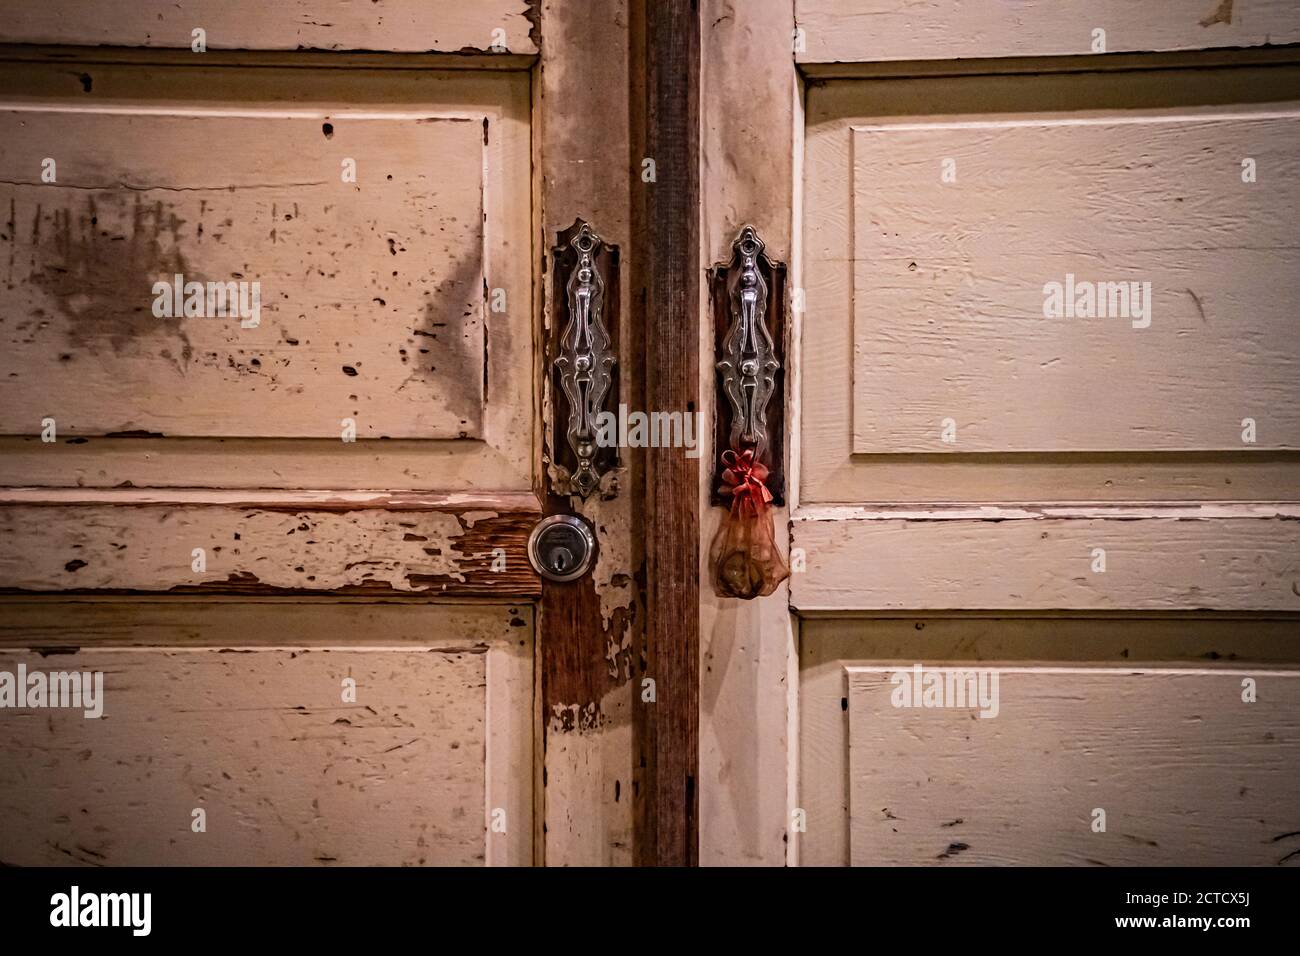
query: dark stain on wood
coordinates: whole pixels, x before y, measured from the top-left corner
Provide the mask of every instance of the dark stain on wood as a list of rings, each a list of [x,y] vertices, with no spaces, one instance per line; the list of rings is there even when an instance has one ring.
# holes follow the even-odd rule
[[[107,190],[87,196],[84,207],[54,209],[47,228],[44,209],[38,204],[34,214],[32,243],[37,255],[31,282],[52,299],[66,319],[65,335],[73,350],[125,352],[137,348],[139,338],[175,339],[181,344],[178,366],[183,367],[192,357],[192,346],[182,327],[182,316],[157,317],[152,313],[154,283],[180,273],[188,281],[207,281],[193,272],[179,249],[180,231],[185,222],[164,202],[146,203],[140,195],[129,198]]]

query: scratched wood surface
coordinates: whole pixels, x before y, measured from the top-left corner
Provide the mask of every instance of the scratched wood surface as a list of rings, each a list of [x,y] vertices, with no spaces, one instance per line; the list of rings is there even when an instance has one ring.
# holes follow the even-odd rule
[[[96,504],[92,505],[12,505],[0,507],[0,588],[25,591],[206,589],[253,594],[289,590],[497,597],[535,597],[541,588],[526,555],[526,540],[538,518],[535,511],[501,512],[488,507],[434,511],[393,511],[382,509],[320,511],[305,507],[250,507]]]
[[[918,862],[934,863],[950,842],[967,843],[972,854],[1015,855],[1006,845],[1006,832],[990,825],[1002,809],[992,804],[936,820],[927,815],[941,793],[953,795],[952,783],[969,775],[970,793],[999,784],[979,777],[984,751],[1006,754],[1000,743],[986,739],[978,749],[964,738],[981,722],[983,732],[1003,730],[1002,718],[974,719],[964,712],[945,738],[921,726],[922,741],[906,739],[896,711],[886,713],[874,731],[860,711],[858,732],[872,734],[881,753],[905,757],[909,773],[934,761],[946,771],[934,786],[911,787],[896,803],[879,800],[869,786],[850,792],[850,725],[848,668],[868,663],[908,669],[916,662],[950,662],[966,668],[1013,660],[1057,668],[1107,667],[1149,672],[1162,670],[1161,661],[1180,660],[1189,668],[1259,668],[1258,687],[1265,687],[1270,674],[1295,673],[1300,659],[1295,620],[1244,615],[1060,616],[1011,617],[997,614],[957,617],[899,615],[883,619],[819,618],[801,622],[799,687],[799,807],[806,811],[807,829],[797,837],[802,865],[849,865],[851,827],[864,826],[884,848],[895,834],[878,832],[889,813],[904,820]],[[1141,740],[1144,728],[1165,746],[1164,767],[1178,774],[1186,789],[1168,798],[1170,807],[1187,807],[1194,840],[1176,837],[1162,848],[1115,846],[1131,828],[1135,809],[1142,816],[1152,809],[1153,780],[1134,781],[1120,817],[1110,816],[1110,836],[1087,834],[1112,842],[1087,844],[1091,858],[1104,860],[1132,849],[1154,854],[1187,847],[1189,855],[1206,852],[1204,828],[1214,810],[1197,801],[1199,792],[1223,801],[1220,823],[1231,829],[1249,825],[1239,810],[1260,800],[1274,811],[1274,824],[1296,814],[1295,784],[1278,778],[1272,756],[1295,744],[1273,727],[1295,727],[1295,710],[1278,714],[1281,687],[1271,685],[1263,733],[1274,732],[1273,741],[1246,738],[1241,754],[1221,753],[1218,764],[1240,775],[1254,775],[1248,764],[1258,762],[1272,790],[1225,793],[1213,781],[1202,789],[1197,761],[1211,747],[1260,722],[1235,695],[1217,707],[1201,696],[1200,721],[1182,724],[1150,711],[1137,692],[1122,691],[1123,677],[1117,674],[1086,707],[1082,695],[1058,684],[1057,719],[1078,719],[1080,730],[1099,734],[1095,762],[1115,761],[1126,775],[1135,772],[1136,753],[1153,765],[1160,761]],[[1296,848],[1295,841],[1267,846],[1261,841],[1236,848],[1256,862],[1273,863]],[[1012,697],[1000,687],[1000,704],[1014,708],[1033,698],[1047,705],[1036,685],[1053,681],[1024,676],[1031,694]],[[1075,821],[1042,821],[1044,830],[1027,838],[1041,847],[1043,839],[1069,836]],[[1030,790],[1045,786],[1032,765],[1001,769]],[[861,774],[888,774],[887,760],[858,753]],[[1007,740],[1026,746],[1037,737],[1023,727]],[[1096,723],[1095,708],[1102,702],[1115,709]],[[1174,715],[1188,703],[1161,696]],[[942,862],[960,864],[967,851],[952,851]],[[1153,675],[1142,678],[1156,688],[1169,686]],[[1268,800],[1289,794],[1290,807]],[[855,825],[849,802],[865,819]],[[1266,838],[1297,829],[1286,825]],[[1067,752],[1078,742],[1062,741]],[[966,823],[944,827],[959,817]]]
[[[779,866],[792,863],[789,800],[794,791],[790,757],[797,743],[789,730],[797,693],[795,647],[786,583],[766,598],[744,601],[717,597],[709,584],[708,545],[727,511],[713,504],[713,467],[702,467],[700,493],[700,622],[699,811],[700,863],[705,866]],[[701,271],[729,258],[735,234],[744,224],[754,225],[772,258],[791,265],[796,254],[791,207],[798,159],[802,98],[789,52],[793,12],[790,0],[711,0],[701,5]],[[705,320],[701,324],[700,405],[708,422],[716,407],[713,329]],[[773,518],[779,541],[789,516],[788,506],[775,509]],[[793,460],[788,444],[795,434],[788,426],[782,449],[787,474]],[[786,398],[798,366],[786,355]],[[700,460],[715,464],[720,450],[713,441]],[[783,406],[789,424],[798,405]],[[799,340],[791,334],[784,345],[791,348]],[[794,493],[787,481],[787,502]]]
[[[1300,755],[1300,672],[1230,667],[1181,671],[1173,668],[1004,667],[980,664],[998,675],[996,707],[894,708],[896,665],[847,667],[852,865],[1031,865],[1226,866],[1295,864],[1300,861],[1300,778],[1294,771]],[[1243,681],[1253,681],[1257,700],[1245,703]],[[1105,832],[1093,832],[1097,809],[1104,811]]]
[[[6,709],[0,727],[5,760],[0,768],[0,857],[9,865],[474,865],[531,861],[532,627],[529,608],[369,604],[102,601],[74,602],[55,600],[6,601],[0,614],[0,669],[13,674],[20,662],[40,672],[102,671],[103,717],[88,719],[78,709]],[[206,832],[193,832],[194,809],[206,811]],[[356,681],[355,702],[343,700],[344,679]],[[494,810],[505,829],[491,829]]]
[[[298,49],[444,52],[491,51],[536,54],[537,3],[526,0],[384,0],[380,3],[355,3],[344,0],[282,0],[268,3],[234,5],[227,0],[123,0],[90,4],[83,0],[56,0],[44,3],[24,2],[7,14],[0,30],[0,42],[192,48],[194,28],[203,28],[208,49]]]
[[[981,76],[872,82],[830,81],[809,90],[802,283],[808,297],[801,338],[801,495],[804,502],[1003,500],[1287,499],[1296,487],[1297,426],[1290,397],[1300,347],[1276,283],[1294,271],[1285,211],[1300,202],[1286,182],[1241,182],[1243,156],[1281,172],[1294,165],[1300,71],[1280,68],[1153,70],[1114,75]],[[1071,272],[1081,279],[1151,281],[1155,304],[1150,328],[1133,329],[1129,319],[1044,319],[1042,288]],[[942,183],[943,160],[954,159],[956,182]],[[1255,442],[1241,441],[1246,417],[1256,422]],[[956,442],[941,441],[946,417],[956,425]]]
[[[120,63],[85,64],[84,71],[12,61],[0,67],[7,84],[0,117],[5,282],[0,292],[0,338],[5,342],[0,417],[11,484],[68,484],[89,457],[91,483],[286,486],[286,466],[317,464],[315,487],[483,487],[523,490],[532,476],[532,348],[529,241],[527,80],[525,74],[269,67],[226,69]],[[247,316],[157,316],[155,282],[171,283],[177,273],[187,282],[258,283],[260,320],[251,328]],[[53,418],[60,455],[40,458],[32,441]],[[247,474],[238,454],[266,462],[265,475]],[[153,470],[148,463],[176,451],[172,466]],[[44,159],[53,161],[54,182],[43,181]],[[182,462],[191,452],[205,459],[189,470]],[[343,441],[349,421],[357,440]]]
[[[1012,4],[1001,0],[922,0],[902,5],[895,0],[795,0],[796,21],[802,32],[802,47],[796,47],[796,59],[807,64],[840,61],[917,60],[1022,56],[1075,56],[1097,52],[1164,51],[1261,46],[1300,42],[1300,12],[1290,0],[1149,0],[1138,5],[1124,0],[1024,0]],[[1105,49],[1093,50],[1095,29],[1105,30]]]
[[[639,702],[638,631],[644,627],[643,466],[640,453],[623,448],[600,490],[584,500],[555,494],[548,476],[539,494],[547,513],[581,514],[597,535],[598,549],[591,573],[570,583],[541,582],[538,676],[542,725],[538,769],[546,812],[539,859],[548,866],[627,866],[633,859],[633,714]],[[533,83],[539,106],[535,119],[537,186],[546,270],[537,283],[534,305],[548,339],[566,322],[562,291],[569,275],[556,269],[550,251],[559,235],[581,218],[621,254],[618,281],[607,286],[605,320],[617,324],[618,375],[606,408],[639,407],[645,350],[636,346],[642,315],[635,307],[628,263],[635,237],[630,218],[631,190],[640,183],[629,178],[629,85],[636,80],[630,63],[629,34],[634,4],[626,0],[608,0],[598,8],[582,0],[550,0],[541,6],[542,58]],[[543,402],[541,446],[548,473],[555,442],[565,443],[564,428],[549,397]],[[549,391],[551,375],[542,375],[540,388]]]
[[[941,510],[900,515],[883,512],[870,516],[847,508],[812,511],[792,523],[792,544],[806,554],[807,571],[793,576],[791,605],[801,610],[1004,609],[1172,610],[1201,609],[1300,612],[1300,506],[1275,507],[1259,506],[1253,515],[1240,505],[1207,512],[1194,508],[1098,509],[1083,513],[1059,509],[973,509],[965,514]]]
[[[853,453],[939,452],[944,453],[1190,451],[1300,448],[1300,412],[1290,400],[1300,369],[1300,331],[1287,301],[1274,292],[1281,277],[1300,273],[1290,212],[1300,207],[1300,112],[1287,109],[1262,115],[1045,121],[1023,118],[964,123],[856,126],[849,132],[853,205]],[[1079,286],[1098,289],[1097,315],[1075,314]],[[1057,283],[1070,309],[1045,315],[1049,283]],[[1243,156],[1265,171],[1265,182],[1243,183]],[[1253,445],[1241,441],[1244,418],[1257,421]],[[956,429],[945,441],[944,421]]]

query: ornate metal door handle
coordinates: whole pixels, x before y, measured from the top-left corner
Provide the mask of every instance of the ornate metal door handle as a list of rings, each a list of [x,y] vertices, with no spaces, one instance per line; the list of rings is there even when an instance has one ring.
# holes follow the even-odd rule
[[[727,279],[727,291],[730,304],[731,324],[723,343],[723,357],[716,366],[722,376],[722,387],[732,407],[731,449],[738,451],[751,447],[755,461],[762,460],[768,444],[767,406],[776,386],[775,375],[780,366],[765,319],[769,291],[757,264],[765,246],[753,227],[746,225],[733,243],[733,260]]]
[[[559,386],[567,400],[568,414],[565,438],[576,459],[576,465],[569,477],[570,492],[585,498],[599,486],[601,475],[597,467],[597,419],[611,386],[613,369],[616,363],[609,331],[604,322],[604,296],[606,284],[597,263],[596,252],[604,244],[588,224],[583,223],[568,244],[577,254],[566,285],[568,321],[563,330],[554,364],[559,373]]]

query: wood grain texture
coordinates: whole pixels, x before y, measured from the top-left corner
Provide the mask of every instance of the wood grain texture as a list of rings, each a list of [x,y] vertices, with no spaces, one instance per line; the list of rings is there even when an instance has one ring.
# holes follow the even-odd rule
[[[540,584],[526,557],[526,540],[537,519],[537,513],[466,509],[394,512],[378,509],[327,512],[283,502],[278,507],[233,507],[214,505],[12,504],[0,508],[0,588],[25,591],[87,590],[158,591],[198,589],[247,594],[284,592],[401,593],[425,595],[523,597],[539,594]],[[194,548],[204,550],[204,570],[194,571]]]
[[[1293,853],[1300,821],[1300,784],[1293,769],[1300,756],[1300,672],[1241,669],[983,667],[998,681],[996,716],[985,720],[968,707],[894,708],[895,667],[848,667],[849,774],[852,865],[1278,865]],[[1255,681],[1258,700],[1243,702],[1243,679]],[[1092,832],[1096,808],[1105,811],[1105,832]]]
[[[0,42],[23,43],[108,45],[191,49],[193,29],[204,28],[208,49],[292,49],[466,52],[489,52],[495,45],[503,52],[533,54],[537,52],[536,4],[523,0],[476,0],[472,5],[456,0],[386,0],[381,4],[361,4],[340,0],[286,0],[235,9],[222,0],[143,0],[116,0],[89,8],[83,0],[59,0],[42,4],[26,3],[0,27]]]
[[[0,331],[6,340],[5,480],[12,484],[148,484],[286,487],[289,473],[314,474],[314,487],[470,488],[492,474],[500,489],[530,488],[533,469],[531,257],[516,253],[530,233],[527,75],[245,66],[241,68],[119,63],[36,65],[10,60],[0,66],[5,81],[6,169],[8,279],[0,299]],[[156,318],[154,285],[179,273],[188,281],[257,281],[264,306],[255,329],[227,317]],[[55,419],[59,439],[52,447],[18,437],[39,435],[45,417]],[[42,158],[57,161],[57,182],[41,182]],[[343,182],[343,161],[356,161],[356,182]],[[212,151],[213,141],[243,144],[239,150]],[[355,442],[343,441],[345,420],[355,422]]]
[[[698,864],[698,829],[700,582],[693,573],[700,556],[699,463],[680,448],[647,448],[645,674],[656,683],[656,702],[639,710],[636,763],[639,767],[637,861],[644,865],[692,866]],[[691,0],[637,3],[644,32],[644,100],[635,119],[642,124],[646,156],[655,161],[656,178],[637,193],[646,234],[634,283],[644,300],[647,410],[693,412],[698,408],[701,298],[699,199],[700,10]]]
[[[0,856],[8,865],[467,865],[526,863],[531,857],[531,615],[528,609],[443,609],[415,605],[311,604],[76,603],[49,600],[6,603],[0,621],[0,669],[14,673],[19,662],[42,672],[101,671],[103,678],[103,717],[88,720],[76,709],[6,710],[0,724],[6,758],[0,772]],[[79,647],[33,652],[24,643],[50,640],[53,627],[74,638]],[[190,829],[196,807],[206,812],[206,833]],[[343,679],[356,681],[356,703],[342,700]],[[490,830],[493,810],[505,810],[505,832]],[[137,625],[168,646],[142,646]]]
[[[786,583],[770,596],[749,601],[719,598],[707,584],[701,590],[699,837],[701,866],[781,866],[789,863],[792,777],[790,765],[797,670]],[[755,226],[772,257],[788,263],[795,254],[791,217],[798,105],[803,100],[789,52],[793,10],[788,0],[708,0],[701,4],[701,271],[729,259],[735,234],[746,222]],[[708,547],[725,511],[711,503],[715,485],[709,469],[701,469],[700,581],[709,582]],[[708,422],[718,409],[713,362],[701,360],[701,408]],[[784,547],[788,509],[780,506],[772,513],[779,543]],[[713,356],[713,328],[701,321],[701,355]],[[702,461],[716,462],[719,449],[716,438],[703,450]],[[790,467],[787,429],[780,449],[787,475]],[[786,422],[798,410],[787,385]],[[793,335],[779,346],[798,343]]]
[[[800,865],[843,866],[850,864],[849,717],[847,667],[889,661],[893,667],[910,667],[917,661],[948,662],[971,668],[1004,661],[1041,662],[1057,667],[1101,664],[1114,667],[1166,667],[1174,660],[1194,669],[1225,665],[1235,668],[1260,666],[1262,674],[1294,669],[1300,659],[1297,620],[1232,614],[1194,615],[1185,613],[1135,618],[1118,615],[1088,617],[1052,615],[1010,617],[994,614],[958,617],[914,616],[809,619],[801,622],[800,659],[799,805],[807,814],[807,831],[798,835]],[[978,768],[980,757],[972,749],[967,765]],[[1139,784],[1133,796],[1141,800],[1149,788]],[[1110,722],[1116,728],[1133,724],[1115,717]],[[868,821],[884,815],[868,806]],[[952,740],[963,743],[964,727]],[[960,855],[950,855],[946,862],[960,862]],[[900,817],[905,812],[893,806],[892,812]]]
[[[1300,332],[1275,288],[1300,268],[1286,211],[1300,209],[1300,114],[1049,121],[1024,120],[854,127],[851,134],[853,217],[854,453],[1112,452],[1295,449],[1300,446],[1300,416],[1290,399],[1300,368]],[[1075,315],[1075,284],[1097,289],[1099,315]],[[1266,184],[1242,182],[1244,155],[1279,178]],[[1069,297],[1068,311],[1048,316],[1045,291],[1054,282]],[[1242,442],[1244,418],[1258,425],[1253,444]],[[956,426],[952,442],[942,438],[948,418]]]
[[[1075,56],[1098,52],[1165,51],[1259,46],[1300,42],[1300,15],[1289,0],[1156,0],[1137,5],[1120,0],[1033,0],[1012,4],[995,0],[924,0],[904,6],[890,0],[795,0],[796,21],[803,34],[803,50],[796,49],[796,60],[808,63],[840,61],[921,60],[1015,56]],[[1105,30],[1105,50],[1093,50],[1093,30]]]
[[[599,545],[592,573],[570,583],[543,582],[540,609],[539,673],[544,771],[545,817],[542,858],[547,866],[621,866],[633,863],[632,724],[633,702],[636,633],[644,626],[642,551],[643,464],[636,449],[617,450],[604,488],[585,500],[556,494],[550,468],[557,431],[563,444],[563,418],[557,415],[550,374],[538,376],[547,392],[542,407],[543,486],[538,494],[547,513],[578,514],[591,524]],[[633,309],[625,252],[631,242],[630,53],[628,4],[622,0],[603,4],[598,13],[584,0],[545,0],[540,7],[543,25],[540,73],[535,85],[537,198],[543,254],[580,217],[620,253],[622,276],[607,271],[606,317],[617,345],[618,375],[605,407],[616,410],[620,401],[639,408],[643,354],[635,345],[641,317]],[[535,294],[543,343],[558,334],[565,322],[564,286],[569,274],[548,258]]]
[[[0,427],[8,435],[39,434],[43,416],[54,417],[66,437],[134,432],[183,437],[339,438],[343,418],[356,420],[356,439],[483,439],[487,312],[486,193],[485,119],[432,114],[422,118],[285,117],[268,113],[231,116],[33,112],[0,111],[0,165],[19,181],[0,185],[0,205],[10,210],[12,255],[3,310],[5,336]],[[188,317],[172,311],[174,274],[184,283],[257,283],[261,305],[242,314]],[[40,157],[57,154],[60,182],[40,182]],[[358,184],[340,183],[341,156],[357,162]],[[157,282],[166,283],[167,317],[157,317]],[[212,151],[212,142],[249,143],[238,153]],[[165,162],[141,144],[168,143]]]
[[[830,509],[792,523],[792,547],[804,550],[808,571],[792,576],[791,604],[802,611],[833,610],[1004,609],[1171,610],[1194,609],[1300,611],[1300,508],[1285,505],[1232,508],[1208,513],[1196,508],[1098,508],[1083,516],[1068,509],[987,510],[980,516],[935,510],[906,517],[855,517],[853,509]],[[1098,549],[1104,551],[1105,572],[1094,571]]]
[[[1248,257],[1251,243],[1232,208],[1252,209],[1267,196],[1213,188],[1198,157],[1223,128],[1262,129],[1300,98],[1300,73],[1292,66],[1156,70],[1114,75],[981,76],[818,83],[809,90],[804,200],[806,248],[797,282],[806,292],[808,309],[801,336],[801,494],[803,502],[1288,499],[1297,485],[1296,453],[1240,443],[1243,411],[1212,435],[1217,405],[1200,399],[1203,388],[1238,389],[1240,405],[1267,393],[1262,414],[1285,444],[1289,410],[1291,324],[1265,321],[1281,297],[1265,291],[1273,271],[1258,272],[1256,287],[1244,288],[1230,268],[1205,264],[1195,276],[1180,274],[1163,248],[1187,248],[1186,256]],[[878,178],[890,188],[859,178],[865,196],[852,216],[843,199],[855,167],[854,129],[879,131],[861,136],[924,137],[942,126],[957,136],[984,136],[1004,126],[1022,136],[1042,127],[1070,136],[1113,130],[1119,145],[1139,130],[1163,129],[1167,138],[1201,137],[1192,157],[1172,164],[1179,169],[1151,216],[1130,218],[1101,191],[1076,209],[1097,228],[1085,235],[1069,215],[1053,220],[1041,198],[1005,212],[1008,223],[1027,216],[1013,238],[976,211],[1018,187],[998,174],[999,188],[967,190],[963,169],[1008,169],[1019,160],[997,151],[958,159],[956,184],[939,182],[944,151],[923,146],[913,155],[907,190],[883,167]],[[1164,256],[1164,312],[1158,303],[1151,329],[1117,328],[1109,318],[1017,338],[1009,322],[998,357],[988,361],[976,330],[995,328],[993,299],[1028,287],[1007,264],[1026,265],[1054,249],[1053,267],[1074,255],[1099,264],[1116,243],[1127,251],[1104,268],[1125,269],[1143,257],[1153,269]],[[894,409],[902,393],[919,408],[962,394],[985,409],[1018,395],[1019,408],[990,435],[987,420],[954,413],[959,441],[915,452],[904,447],[886,455],[860,455],[868,424],[885,434],[893,427],[885,413],[863,407],[848,425],[856,390]],[[1037,168],[1021,171],[1042,186],[1037,195],[1071,201],[1073,176],[1113,183],[1164,176],[1170,169],[1145,146],[1120,151],[1149,157],[1074,155],[1063,180],[1037,180]],[[922,208],[967,225],[958,230],[924,230],[937,244],[933,263],[893,242],[901,217],[916,222]],[[1130,428],[1144,411],[1116,404],[1112,415],[1097,412],[1119,394],[1140,395],[1147,380],[1165,386],[1147,405],[1166,433]],[[1286,216],[1256,208],[1264,262],[1289,255],[1275,236]],[[1172,337],[1136,378],[1117,372],[1150,348],[1134,340],[1145,333]],[[1012,283],[1000,291],[980,284],[980,260]],[[963,424],[985,429],[986,442],[963,455]],[[929,363],[932,378],[922,384],[895,372]],[[936,360],[952,343],[961,343],[962,361]],[[1238,337],[1222,351],[1218,328],[1236,327]],[[1281,376],[1245,371],[1249,355]],[[852,350],[855,320],[859,337],[873,336],[871,349]],[[1240,160],[1236,155],[1225,176],[1241,187]],[[1162,241],[1152,231],[1165,219],[1178,227]],[[869,254],[848,252],[872,230]],[[964,264],[971,267],[970,289],[954,277]],[[1208,152],[1227,164],[1226,143]],[[1012,246],[1024,253],[999,258],[1001,246]],[[1290,128],[1272,126],[1274,136],[1291,137]],[[1207,310],[1203,322],[1188,288]],[[1180,378],[1184,364],[1204,371]],[[1153,202],[1144,190],[1129,203]],[[920,181],[933,172],[934,189]]]

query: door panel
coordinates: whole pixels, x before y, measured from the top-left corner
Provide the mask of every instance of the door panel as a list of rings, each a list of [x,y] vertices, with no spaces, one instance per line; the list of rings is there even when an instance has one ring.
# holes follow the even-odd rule
[[[1,29],[0,138],[5,277],[0,295],[0,673],[102,671],[105,715],[95,720],[64,708],[5,707],[0,714],[0,857],[13,864],[505,865],[542,861],[540,645],[542,585],[526,557],[526,538],[539,518],[538,222],[531,71],[540,55],[536,18],[526,4],[182,3],[29,5]],[[591,795],[576,790],[551,808],[581,819]],[[179,275],[202,290],[181,289],[182,311],[155,287]],[[190,52],[193,28],[203,28],[211,53]],[[229,307],[250,304],[253,283],[261,294],[255,318]],[[193,809],[206,810],[206,833],[191,830]]]
[[[1297,41],[1293,4],[1160,14],[1128,5],[931,3],[915,9],[845,0],[796,0],[796,60],[805,72],[802,163],[791,208],[802,241],[794,280],[807,299],[795,330],[796,503],[790,517],[790,608],[798,627],[797,779],[790,802],[798,862],[811,865],[1122,864],[1275,864],[1290,861],[1300,796],[1291,767],[1300,726],[1297,504],[1300,422],[1293,416],[1300,342],[1288,311],[1299,195],[1289,185],[1300,136],[1300,76],[1293,51],[1098,57],[1079,63],[1094,27],[1106,30],[1109,51],[1187,51]],[[932,706],[904,707],[894,693],[917,668],[973,671],[1000,682],[996,715],[939,695]],[[1054,313],[1047,296],[1074,283],[1094,282],[1105,298]],[[1119,283],[1137,282],[1151,311],[1124,311]],[[1288,180],[1270,186],[1257,176],[1261,157]]]
[[[1290,851],[1274,839],[1296,822],[1300,790],[1293,769],[1300,756],[1300,671],[995,667],[980,665],[985,689],[996,687],[1007,708],[894,709],[894,692],[913,676],[894,667],[847,667],[849,718],[850,859],[854,865],[935,865],[948,862],[969,865],[1274,865]],[[1243,678],[1261,683],[1265,702],[1256,707],[1241,701]],[[943,677],[972,686],[969,665],[959,665]],[[1094,832],[1097,809],[1107,812],[1104,831]]]
[[[531,295],[528,75],[374,70],[94,65],[90,98],[68,67],[10,63],[4,70],[10,108],[0,112],[0,163],[23,174],[0,189],[9,217],[9,279],[0,298],[6,344],[0,399],[4,481],[19,485],[395,488],[519,491],[532,489],[534,410]],[[245,282],[262,296],[255,325],[247,316],[174,314],[175,296],[156,292],[155,282],[174,287],[176,273],[202,285]],[[56,422],[61,454],[53,456],[36,440],[48,415]],[[44,158],[55,158],[56,182],[42,181]]]
[[[1272,410],[1254,448],[1300,448],[1300,414],[1287,399],[1300,370],[1300,333],[1284,301],[1273,294],[1273,277],[1300,273],[1289,222],[1269,214],[1271,208],[1300,208],[1300,112],[1047,121],[1020,119],[853,127],[851,134],[853,217],[853,454],[948,452],[1183,452],[1241,450],[1242,416]],[[1242,181],[1243,155],[1280,177],[1275,185],[1259,190]],[[942,421],[956,422],[957,441],[944,441]],[[950,162],[954,182],[935,173]],[[1088,307],[1098,315],[1076,317],[1076,306]],[[1107,350],[1123,334],[1126,347]]]
[[[531,863],[533,698],[532,609],[461,605],[113,600],[7,600],[0,605],[0,672],[102,674],[101,716],[86,718],[84,709],[11,710],[0,723],[0,856],[8,865],[474,865]],[[204,829],[197,833],[194,810],[204,811]]]
[[[1243,157],[1268,153],[1285,170],[1300,143],[1300,71],[1280,68],[829,82],[809,88],[804,204],[807,316],[802,325],[802,502],[1276,500],[1288,498],[1299,481],[1291,395],[1300,343],[1276,290],[1294,270],[1282,209],[1299,201],[1285,184],[1243,183]],[[1090,282],[1149,281],[1154,303],[1150,327],[1134,328],[1132,319],[1046,317],[1044,286],[1071,276]],[[1242,441],[1245,418],[1257,423],[1252,442]]]
[[[1244,511],[1219,507],[1150,507],[1076,509],[1065,507],[956,507],[930,510],[825,508],[801,512],[792,523],[791,540],[806,556],[807,573],[796,576],[791,586],[791,605],[803,611],[924,608],[993,609],[1179,610],[1188,608],[1300,612],[1300,596],[1293,586],[1300,575],[1300,506],[1260,506]]]
[[[1074,56],[1090,53],[1191,50],[1293,43],[1300,41],[1300,16],[1291,0],[1260,0],[1234,5],[1233,0],[1205,0],[1193,4],[1180,0],[1147,0],[1139,5],[1120,0],[938,0],[903,5],[891,0],[795,0],[796,23],[805,32],[803,48],[795,50],[797,61],[817,65],[839,61],[934,60],[954,58],[1063,55]],[[1105,47],[1094,49],[1094,30],[1105,30]]]
[[[294,50],[298,49],[361,50],[460,53],[468,50],[537,54],[536,10],[523,0],[477,0],[471,5],[458,0],[387,0],[382,5],[353,3],[348,0],[278,0],[274,3],[233,5],[227,0],[111,0],[95,4],[94,15],[87,14],[85,0],[55,0],[26,4],[22,17],[10,17],[0,30],[0,42],[190,48],[195,27],[205,29],[208,48],[215,50]]]
[[[1300,741],[1300,688],[1294,621],[1261,617],[988,616],[803,620],[800,643],[800,804],[808,816],[798,851],[803,865],[1274,865],[1291,853],[1300,816],[1300,787],[1293,772]],[[981,705],[909,707],[898,691],[919,663],[927,673],[983,674],[997,710]],[[1247,703],[1243,681],[1252,680],[1257,699]],[[1104,832],[1094,829],[1097,808],[1105,811]]]

